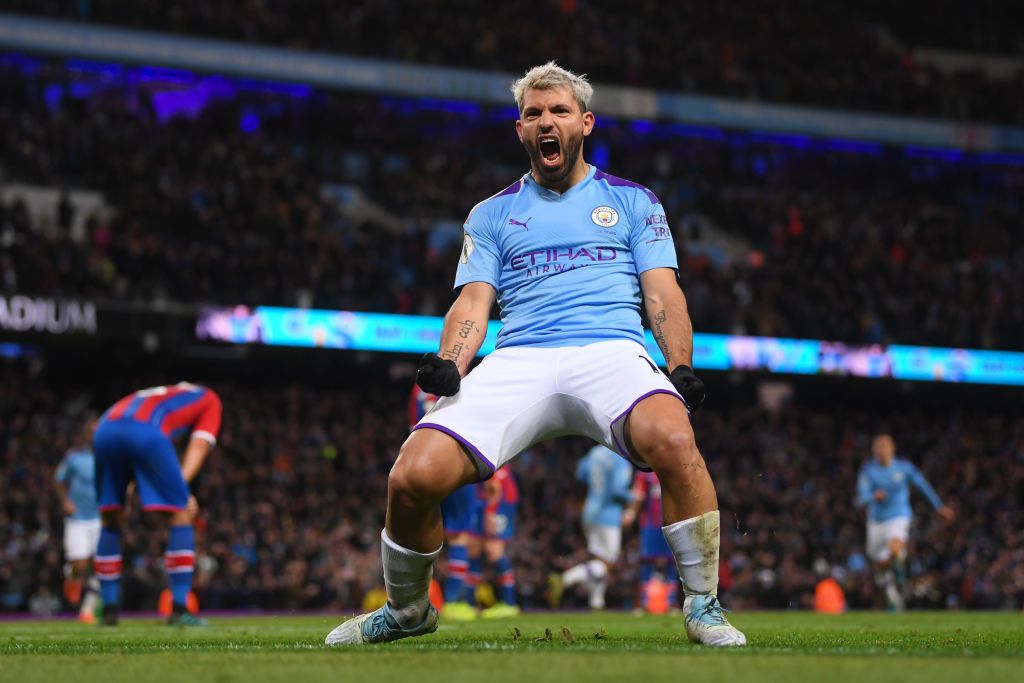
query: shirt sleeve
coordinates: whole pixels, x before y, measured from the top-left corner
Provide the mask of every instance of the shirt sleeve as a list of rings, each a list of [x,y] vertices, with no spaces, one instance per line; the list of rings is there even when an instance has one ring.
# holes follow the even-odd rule
[[[937,509],[942,507],[942,502],[938,495],[916,466],[907,462],[906,468],[909,480],[928,499],[933,508]]]
[[[216,443],[221,425],[222,411],[222,401],[216,393],[208,389],[207,396],[202,399],[205,404],[193,428],[191,437],[203,439],[209,442],[213,447]]]
[[[866,472],[863,468],[858,475],[856,488],[857,490],[856,502],[858,506],[864,506],[869,504],[872,499],[872,494],[870,482]]]
[[[67,484],[70,479],[70,474],[68,462],[68,457],[64,457],[58,466],[55,472],[55,481],[62,484]]]
[[[630,247],[638,275],[648,270],[665,267],[678,270],[678,264],[672,235],[663,206],[653,192],[641,187],[635,194],[630,229]]]
[[[616,500],[624,504],[631,502],[632,498],[631,491],[633,476],[633,468],[623,461],[617,467],[614,474],[615,476],[613,494]]]
[[[495,239],[489,213],[484,206],[478,205],[470,213],[464,225],[464,241],[456,273],[455,288],[457,289],[471,282],[485,282],[498,289],[502,268],[500,250]]]
[[[575,471],[575,479],[582,483],[586,483],[586,465],[589,456],[583,456],[585,457],[578,461]]]

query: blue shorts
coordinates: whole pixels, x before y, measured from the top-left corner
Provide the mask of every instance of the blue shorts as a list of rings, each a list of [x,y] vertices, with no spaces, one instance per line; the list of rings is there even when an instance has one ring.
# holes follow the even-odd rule
[[[486,528],[486,524],[485,515],[482,509],[481,513],[479,527],[481,533],[485,538],[505,541],[507,542],[513,540],[515,533],[515,524],[518,508],[518,504],[512,503],[499,503],[497,510],[492,516],[493,524],[493,528],[490,532]]]
[[[441,512],[444,527],[446,534],[479,533],[479,522],[480,504],[476,485],[470,484],[455,490],[441,503]]]
[[[642,559],[674,558],[674,556],[665,539],[660,527],[641,527],[640,532],[640,554]]]
[[[173,444],[163,433],[154,426],[129,420],[104,420],[97,428],[94,438],[94,447],[98,504],[101,510],[121,509],[124,505],[127,485],[133,478],[136,482],[142,509],[157,511],[178,511],[187,507],[189,494]]]

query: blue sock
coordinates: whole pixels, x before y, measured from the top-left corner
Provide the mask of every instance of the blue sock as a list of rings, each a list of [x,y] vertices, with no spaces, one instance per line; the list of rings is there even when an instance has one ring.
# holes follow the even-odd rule
[[[170,527],[169,539],[165,559],[165,564],[170,580],[170,586],[174,605],[184,607],[191,588],[195,562],[195,545],[193,529],[191,525],[180,525]]]
[[[515,577],[513,568],[510,560],[507,555],[499,559],[495,565],[495,570],[498,575],[499,591],[499,598],[501,602],[511,605],[516,604],[515,585]]]
[[[119,591],[122,567],[121,546],[121,534],[118,529],[103,527],[101,530],[94,562],[95,572],[100,584],[100,593],[104,604],[115,607],[119,606]]]
[[[476,606],[476,589],[479,583],[482,571],[482,559],[479,557],[469,558],[469,569],[464,588],[464,598],[466,602],[472,606]]]
[[[444,586],[444,594],[446,602],[456,602],[464,599],[464,588],[469,568],[469,560],[468,547],[463,544],[451,544],[448,551],[446,576]]]

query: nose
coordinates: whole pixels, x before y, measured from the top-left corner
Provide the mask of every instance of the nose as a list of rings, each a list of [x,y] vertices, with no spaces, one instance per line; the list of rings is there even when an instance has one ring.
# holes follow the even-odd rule
[[[554,118],[550,112],[546,109],[541,112],[538,123],[540,129],[545,132],[550,131],[553,127]]]

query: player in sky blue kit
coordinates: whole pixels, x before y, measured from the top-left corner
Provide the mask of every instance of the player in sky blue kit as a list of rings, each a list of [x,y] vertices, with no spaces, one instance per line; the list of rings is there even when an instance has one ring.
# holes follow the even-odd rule
[[[903,610],[906,573],[907,543],[912,517],[910,498],[910,485],[914,486],[923,493],[940,517],[947,522],[955,517],[953,510],[943,504],[939,497],[917,468],[907,460],[895,458],[895,445],[891,434],[881,433],[873,437],[872,448],[873,458],[863,465],[857,480],[857,505],[867,507],[867,554],[874,567],[876,584],[885,597],[889,610]]]
[[[65,583],[65,595],[71,604],[79,606],[79,620],[85,623],[95,623],[95,611],[99,597],[99,584],[92,572],[92,563],[100,533],[100,518],[96,497],[94,456],[90,448],[95,421],[89,418],[78,436],[78,445],[67,452],[56,470],[55,478],[61,493],[62,505],[65,513],[64,528],[64,540],[65,556],[69,564],[70,575]]]
[[[222,403],[216,392],[187,382],[137,391],[124,397],[108,409],[101,418],[94,437],[97,489],[102,525],[95,562],[103,599],[103,625],[116,625],[118,621],[122,559],[120,550],[122,515],[129,483],[134,480],[143,510],[162,514],[170,525],[165,560],[172,596],[172,613],[168,621],[171,625],[200,626],[206,623],[190,614],[186,607],[195,565],[195,544],[192,524],[197,504],[188,487],[216,442],[221,424]],[[180,464],[172,439],[186,435],[188,442]]]
[[[676,559],[685,595],[684,626],[689,639],[712,646],[744,645],[746,637],[727,621],[717,599],[720,524],[716,493],[687,417],[704,402],[704,384],[692,371],[692,327],[678,279],[675,248],[663,207],[651,190],[588,165],[582,155],[584,139],[594,130],[595,116],[588,108],[593,89],[586,79],[550,63],[531,69],[512,86],[520,116],[514,127],[529,156],[531,170],[510,186],[474,207],[464,224],[464,242],[456,277],[457,298],[446,316],[438,354],[425,354],[417,374],[417,385],[442,398],[407,438],[390,473],[386,528],[382,533],[382,561],[389,602],[379,610],[350,619],[327,635],[327,644],[384,642],[434,632],[439,618],[427,599],[432,569],[445,537],[438,504],[454,489],[489,475],[534,443],[570,433],[591,438],[641,467],[656,470],[663,487],[663,531]],[[500,305],[502,324],[495,350],[470,372],[469,368],[485,337],[489,313],[495,301]],[[660,372],[645,349],[640,310],[644,308],[671,373]]]
[[[582,514],[582,522],[590,558],[566,570],[560,577],[556,575],[552,584],[552,601],[557,602],[556,596],[564,589],[584,582],[588,590],[588,603],[591,609],[604,609],[605,596],[610,574],[620,555],[624,509],[631,499],[632,465],[613,451],[603,446],[594,446],[577,464],[576,479],[588,487]]]

